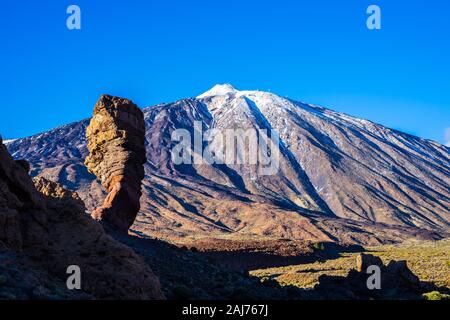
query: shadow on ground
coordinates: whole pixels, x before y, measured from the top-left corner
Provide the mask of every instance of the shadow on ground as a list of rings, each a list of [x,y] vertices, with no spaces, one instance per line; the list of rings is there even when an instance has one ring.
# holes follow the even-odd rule
[[[287,266],[292,265],[305,264],[328,260],[336,259],[340,257],[342,253],[347,253],[364,252],[364,248],[358,245],[346,246],[341,246],[334,243],[322,243],[322,247],[314,248],[292,255],[281,255],[274,252],[264,252],[264,248],[260,248],[254,251],[250,250],[222,251],[220,250],[216,251],[210,250],[201,252],[201,254],[233,270],[240,271],[248,271],[252,270]]]
[[[368,290],[366,284],[368,275],[352,270],[347,277],[329,276],[321,276],[319,285],[312,289],[303,289],[293,286],[280,286],[275,280],[267,279],[263,282],[258,278],[249,275],[248,270],[255,268],[298,264],[338,258],[340,253],[347,252],[362,252],[362,247],[344,247],[333,244],[328,244],[314,251],[311,255],[304,257],[282,257],[271,254],[239,251],[235,252],[201,252],[194,248],[179,247],[160,240],[120,234],[109,232],[111,236],[131,247],[142,256],[159,278],[165,295],[168,299],[187,300],[283,300],[290,299],[309,300],[332,299],[422,299],[422,294],[431,291],[439,291],[443,293],[448,293],[448,288],[440,288],[428,283],[422,283],[418,286],[409,287],[403,280],[389,279],[389,286],[381,290]]]

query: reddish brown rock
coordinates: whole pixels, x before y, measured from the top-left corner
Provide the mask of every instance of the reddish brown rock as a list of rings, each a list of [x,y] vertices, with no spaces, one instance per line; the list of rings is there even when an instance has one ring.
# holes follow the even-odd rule
[[[123,299],[164,299],[158,280],[146,262],[131,249],[115,240],[105,232],[101,225],[86,215],[84,205],[75,192],[67,191],[58,184],[42,178],[35,179],[36,188],[28,174],[25,162],[15,162],[8,153],[0,137],[0,273],[5,274],[5,285],[0,285],[0,298],[13,299],[19,297],[24,299],[33,298],[50,298],[55,299],[78,298]],[[65,283],[67,267],[71,265],[78,265],[81,271],[81,290],[76,292],[68,290]]]
[[[32,212],[44,208],[43,199],[34,188],[33,184],[24,167],[24,162],[18,162],[13,160],[9,154],[0,137],[0,241],[10,247],[17,248],[22,246],[23,242],[23,236],[21,230],[22,211]],[[39,212],[35,212],[33,219],[45,224],[45,218]]]
[[[42,265],[49,270],[53,270],[59,274],[65,274],[68,265],[78,265],[82,273],[82,289],[101,299],[164,299],[160,289],[159,281],[145,261],[130,248],[114,239],[104,231],[101,225],[84,213],[85,209],[77,194],[66,190],[56,183],[41,178],[34,180],[39,190],[46,197],[48,209],[51,213],[49,220],[50,227],[47,238],[51,245],[45,249],[41,256],[45,256],[45,251],[52,252],[53,259],[45,259]]]
[[[141,182],[145,175],[143,166],[146,162],[145,139],[145,125],[143,112],[129,100],[102,94],[94,109],[94,114],[86,131],[86,135],[88,142],[89,155],[85,161],[88,170],[99,178],[109,194],[101,207],[96,209],[91,215],[96,219],[106,221],[122,231],[127,231],[134,222],[136,216],[140,209]]]
[[[79,196],[76,192],[64,189],[60,184],[54,182],[42,177],[33,178],[34,185],[39,192],[46,197],[52,199],[53,205],[58,204],[63,210],[63,207],[68,206],[71,210],[75,209],[79,212],[82,213],[86,211],[86,208],[83,202]]]

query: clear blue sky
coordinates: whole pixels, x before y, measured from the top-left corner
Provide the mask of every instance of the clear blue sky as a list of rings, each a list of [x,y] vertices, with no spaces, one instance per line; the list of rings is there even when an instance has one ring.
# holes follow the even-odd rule
[[[105,93],[127,97],[144,106],[196,96],[218,83],[231,83],[238,88],[268,90],[292,98],[321,105],[353,115],[363,117],[406,132],[443,142],[445,129],[450,126],[450,1],[436,0],[352,0],[276,1],[254,0],[202,1],[196,0],[162,1],[49,0],[29,1],[2,0],[0,5],[1,67],[0,79],[1,97],[0,132],[5,138],[23,137],[90,116],[93,106],[100,94]],[[71,4],[80,5],[82,13],[82,31],[69,31],[66,27],[66,7]],[[366,8],[372,3],[382,8],[382,31],[371,31],[366,28]]]

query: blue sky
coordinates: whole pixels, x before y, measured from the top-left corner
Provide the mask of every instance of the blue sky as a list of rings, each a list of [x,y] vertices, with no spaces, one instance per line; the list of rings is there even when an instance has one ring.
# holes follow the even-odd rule
[[[450,126],[450,1],[434,0],[397,0],[393,1],[337,0],[294,1],[236,0],[221,1],[207,0],[151,1],[57,0],[23,1],[3,0],[0,6],[0,35],[2,42],[0,84],[2,95],[0,119],[0,133],[6,138],[23,137],[90,116],[94,105],[100,94],[105,93],[127,97],[144,106],[196,96],[218,83],[232,83],[236,88],[268,90],[283,96],[321,105],[353,115],[369,119],[399,130],[444,143],[445,129]],[[382,12],[382,30],[372,32],[366,28],[366,8],[371,4],[380,5]],[[81,7],[82,29],[71,31],[66,28],[66,9],[71,3]]]

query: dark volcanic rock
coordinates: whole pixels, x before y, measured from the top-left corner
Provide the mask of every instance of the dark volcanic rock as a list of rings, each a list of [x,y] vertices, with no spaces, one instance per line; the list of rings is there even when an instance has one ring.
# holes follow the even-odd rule
[[[373,265],[382,266],[383,266],[382,260],[378,257],[374,256],[370,254],[362,254],[364,253],[357,255],[356,262],[356,270],[359,272],[365,272],[369,266]]]
[[[88,142],[89,155],[84,162],[91,173],[95,174],[101,181],[103,186],[108,190],[109,194],[101,207],[96,209],[92,214],[95,219],[103,220],[113,225],[120,230],[127,231],[134,222],[136,216],[140,209],[141,183],[145,175],[143,166],[146,162],[145,139],[145,125],[143,113],[138,107],[129,100],[103,94],[95,106],[93,118],[86,130],[86,135]]]
[[[13,161],[6,148],[3,144],[0,137],[0,240],[9,246],[16,248],[22,247],[23,237],[21,228],[23,211],[31,212],[38,211],[33,214],[34,218],[41,223],[46,224],[45,216],[38,212],[45,209],[44,200],[35,189],[28,174],[23,165],[23,162]]]

